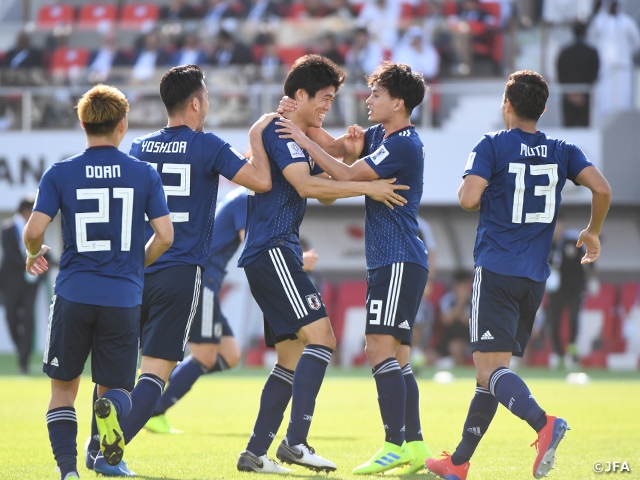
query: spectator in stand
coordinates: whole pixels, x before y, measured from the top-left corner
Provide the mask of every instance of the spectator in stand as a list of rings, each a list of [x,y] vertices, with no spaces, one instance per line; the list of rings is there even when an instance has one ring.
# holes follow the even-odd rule
[[[635,21],[628,15],[620,10],[620,0],[609,0],[604,2],[594,17],[588,31],[588,37],[591,43],[597,47],[600,59],[600,77],[596,87],[596,118],[601,118],[618,111],[629,110],[633,108],[633,80],[634,54],[640,50],[640,31]]]
[[[458,270],[453,275],[453,286],[440,300],[440,318],[442,326],[440,340],[437,350],[437,354],[442,357],[450,357],[454,364],[458,366],[466,364],[469,357],[469,323],[471,304],[472,283],[473,277],[471,273],[465,270]]]
[[[205,2],[206,12],[203,21],[206,25],[210,33],[215,34],[221,28],[229,22],[235,23],[236,19],[243,15],[243,8],[241,5],[230,0],[209,0]]]
[[[156,67],[168,65],[170,61],[170,56],[161,48],[160,37],[158,33],[154,31],[143,37],[143,47],[137,52],[131,73],[131,83],[143,83],[153,79]]]
[[[235,40],[232,34],[225,30],[220,30],[217,36],[211,63],[218,66],[239,65],[243,65],[250,64],[254,62],[253,54],[249,48],[243,44]]]
[[[438,0],[430,0],[427,4],[427,13],[424,24],[424,28],[427,39],[429,39],[438,52],[440,60],[440,72],[444,74],[457,74],[457,70],[453,71],[457,67],[459,63],[454,46],[452,30],[444,10],[444,3]]]
[[[322,18],[326,16],[330,13],[329,8],[324,4],[322,0],[300,0],[293,3],[288,16],[295,19],[305,19]]]
[[[345,58],[346,64],[351,73],[350,78],[362,80],[363,76],[367,76],[373,73],[384,57],[384,53],[381,47],[376,43],[370,40],[369,32],[365,27],[356,29],[353,41],[351,47],[347,52]]]
[[[345,20],[350,21],[357,17],[357,12],[351,3],[347,0],[329,0],[328,4],[331,13],[329,14],[336,16]]]
[[[318,53],[323,56],[329,59],[338,65],[345,65],[345,59],[344,57],[337,47],[336,39],[334,34],[328,32],[323,35],[319,40],[319,49]]]
[[[264,51],[260,61],[261,68],[260,72],[262,81],[268,83],[274,83],[279,80],[280,69],[282,62],[278,54],[277,46],[275,39],[272,35],[266,35],[264,38],[264,43],[263,45]]]
[[[17,36],[15,46],[11,49],[7,51],[3,61],[0,65],[11,69],[26,68],[38,68],[43,67],[43,62],[41,50],[36,49],[31,46],[31,40],[29,34],[22,30]]]
[[[394,48],[398,38],[398,27],[400,19],[401,9],[401,4],[399,0],[372,0],[364,5],[357,18],[356,23],[358,27],[363,27],[367,28],[372,39],[379,44],[381,48],[388,50]]]
[[[585,39],[587,28],[585,23],[575,23],[574,29],[575,40],[573,44],[566,46],[559,55],[557,64],[558,82],[566,84],[582,84],[591,85],[597,80],[599,68],[599,55],[595,48],[587,44]],[[565,127],[589,127],[590,109],[591,95],[587,93],[563,93],[563,118]]]
[[[161,8],[160,18],[166,20],[178,21],[183,20],[196,19],[200,18],[198,11],[187,3],[187,0],[172,0],[170,4]]]
[[[425,79],[431,80],[438,76],[439,68],[439,54],[430,41],[427,40],[421,28],[417,26],[412,26],[406,32],[392,53],[392,61],[407,64],[411,66],[412,70],[422,73]]]
[[[196,32],[191,32],[186,34],[182,46],[173,56],[171,64],[174,66],[183,65],[196,65],[201,66],[207,63],[208,59],[205,51],[200,45],[200,40]]]
[[[90,83],[99,83],[107,81],[110,77],[111,69],[114,67],[130,65],[130,59],[122,52],[118,49],[115,36],[111,33],[104,36],[100,48],[92,52],[89,60],[88,75],[88,79]]]
[[[279,21],[279,12],[277,3],[270,0],[251,0],[247,1],[245,0],[246,5],[245,8],[246,15],[245,20],[249,22],[255,23],[268,22],[270,23]]]

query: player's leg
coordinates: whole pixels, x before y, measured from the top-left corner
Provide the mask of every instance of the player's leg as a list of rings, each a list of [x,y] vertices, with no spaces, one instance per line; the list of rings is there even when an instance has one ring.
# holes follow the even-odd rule
[[[569,312],[569,324],[570,328],[569,339],[569,343],[566,349],[567,355],[570,355],[570,361],[575,365],[578,361],[576,346],[576,341],[578,333],[579,327],[578,323],[580,310],[582,305],[583,296],[582,292],[567,292],[567,304]]]
[[[51,379],[51,397],[46,417],[48,431],[52,450],[63,479],[77,477],[77,446],[76,441],[78,429],[74,404],[80,381],[80,376],[91,349],[94,318],[94,307],[70,302],[59,296],[54,296],[50,311],[49,324],[43,358],[43,370]]]

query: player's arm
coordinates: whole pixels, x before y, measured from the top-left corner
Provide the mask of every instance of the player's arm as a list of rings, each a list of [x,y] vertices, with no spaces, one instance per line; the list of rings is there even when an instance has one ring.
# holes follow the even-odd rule
[[[264,114],[251,128],[249,134],[252,155],[248,162],[243,166],[231,180],[236,183],[259,193],[264,193],[270,191],[272,187],[271,171],[268,157],[262,141],[262,133],[264,129],[279,114],[272,113]]]
[[[283,170],[283,174],[287,180],[297,191],[302,198],[320,198],[325,199],[336,198],[345,198],[365,195],[388,206],[393,209],[393,204],[401,206],[406,203],[406,199],[394,191],[399,190],[408,190],[409,186],[399,185],[393,185],[396,179],[384,179],[367,182],[340,182],[318,176],[310,176],[307,162],[297,162],[289,165]]]
[[[145,268],[150,265],[160,257],[165,251],[171,247],[174,237],[174,232],[173,225],[171,221],[170,215],[165,215],[150,220],[150,224],[154,231],[154,233],[145,246]]]
[[[600,256],[600,246],[599,235],[610,205],[612,190],[608,182],[595,166],[588,166],[581,171],[576,178],[576,183],[584,186],[590,189],[592,193],[591,214],[590,220],[586,229],[581,232],[576,246],[580,247],[584,244],[586,248],[586,253],[582,259],[581,264],[593,263]]]
[[[458,190],[458,194],[459,202],[463,209],[467,211],[477,211],[480,207],[480,199],[488,183],[486,179],[477,175],[473,175],[466,175]]]
[[[238,231],[238,236],[241,244],[243,244],[244,243],[246,230],[243,228]]]
[[[26,248],[26,270],[30,275],[35,276],[43,273],[48,270],[48,263],[44,256],[51,248],[44,244],[44,234],[52,219],[50,216],[38,211],[33,211],[24,228],[23,233],[23,241]]]
[[[314,269],[319,257],[315,251],[316,250],[313,249],[303,252],[303,270],[306,272],[312,272]]]
[[[294,140],[301,148],[305,149],[318,165],[334,179],[342,181],[368,181],[380,178],[378,174],[362,159],[357,161],[351,165],[346,164],[336,159],[328,153],[318,144],[303,133],[297,125],[287,119],[282,119],[277,123],[281,128],[275,132],[280,134],[280,138],[285,138]]]

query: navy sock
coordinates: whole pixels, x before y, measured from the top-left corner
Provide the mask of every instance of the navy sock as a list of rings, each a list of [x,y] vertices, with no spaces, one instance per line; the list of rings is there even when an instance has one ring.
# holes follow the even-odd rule
[[[524,381],[516,374],[506,367],[500,367],[493,372],[489,379],[489,389],[499,402],[510,410],[516,416],[524,420],[538,433],[546,424],[546,420],[545,411],[538,405]]]
[[[201,375],[207,372],[207,368],[197,360],[190,356],[175,367],[169,378],[169,382],[153,413],[153,416],[163,414],[183,397],[192,387]]]
[[[60,469],[62,479],[70,472],[77,472],[77,449],[76,440],[78,429],[76,413],[73,407],[65,406],[52,409],[47,412],[46,417],[48,431],[53,453],[57,464]]]
[[[405,422],[406,431],[405,432],[405,440],[408,442],[423,440],[420,420],[419,401],[419,389],[410,365],[408,362],[402,369],[404,379],[406,388],[406,399]]]
[[[228,364],[224,358],[219,354],[218,353],[216,363],[206,372],[207,374],[219,372],[227,370],[230,368]]]
[[[385,441],[401,446],[404,441],[405,437],[405,415],[407,390],[401,369],[395,357],[390,357],[373,367],[373,376],[376,383],[378,395],[378,401],[382,419],[385,429]]]
[[[248,444],[246,449],[257,456],[261,456],[266,454],[283,420],[285,411],[291,398],[294,372],[276,364],[273,369],[263,388],[260,400],[260,406],[257,418]]]
[[[297,445],[306,442],[315,407],[315,402],[325,375],[326,369],[330,361],[333,350],[323,345],[307,345],[303,351],[294,373],[292,389],[292,404],[290,420],[286,438],[289,445]]]
[[[161,396],[165,384],[163,380],[153,374],[145,373],[139,376],[137,384],[131,393],[132,403],[131,411],[128,417],[120,424],[124,434],[126,444],[129,444],[131,440],[144,426],[151,417],[154,410]]]
[[[132,407],[132,400],[131,395],[128,391],[124,389],[119,388],[109,390],[103,394],[102,398],[106,398],[110,400],[113,404],[116,409],[118,421],[121,422],[128,417],[131,411]]]
[[[94,388],[93,392],[91,408],[91,434],[90,441],[88,445],[88,451],[98,451],[100,448],[100,438],[98,430],[93,407],[98,398],[97,392],[98,388],[97,384],[94,384]]]
[[[461,465],[470,460],[476,449],[480,441],[488,429],[497,410],[499,403],[496,397],[493,396],[490,391],[477,384],[475,394],[471,402],[467,416],[464,425],[462,435],[462,439],[451,457],[453,465]]]

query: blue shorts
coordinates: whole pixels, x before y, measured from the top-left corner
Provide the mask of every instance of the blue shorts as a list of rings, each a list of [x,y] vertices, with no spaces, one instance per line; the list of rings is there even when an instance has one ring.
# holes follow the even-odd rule
[[[275,248],[262,254],[250,264],[244,267],[246,276],[253,296],[261,309],[272,332],[265,332],[265,337],[272,334],[275,343],[288,339],[295,339],[298,331],[303,327],[327,316],[320,294],[306,272],[302,268],[293,252],[286,248]]]
[[[198,307],[201,282],[201,267],[193,265],[180,265],[167,267],[152,273],[145,274],[143,298],[140,320],[141,344],[142,355],[172,361],[181,361],[184,357],[184,350],[189,337],[190,329]]]
[[[535,317],[543,297],[546,282],[538,282],[528,278],[502,275],[490,271],[478,265],[475,269],[473,285],[470,324],[470,337],[472,350],[483,352],[511,352],[516,356],[522,356],[530,338]]]
[[[50,378],[69,382],[81,374],[90,352],[91,358],[92,379],[94,383],[113,389],[122,388],[131,391],[134,386],[138,358],[140,306],[125,308],[93,305],[76,303],[55,295],[51,304],[49,322],[43,359],[43,370]]]
[[[380,334],[391,335],[405,345],[411,345],[413,325],[428,278],[428,270],[422,266],[412,263],[394,263],[367,272],[367,296],[366,300],[367,316],[365,334]]]
[[[206,286],[203,286],[197,312],[191,328],[189,342],[199,344],[206,343],[219,344],[221,340],[222,336],[234,336],[226,318],[222,313],[218,294],[212,289]]]

